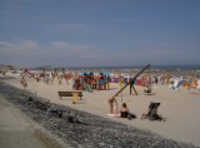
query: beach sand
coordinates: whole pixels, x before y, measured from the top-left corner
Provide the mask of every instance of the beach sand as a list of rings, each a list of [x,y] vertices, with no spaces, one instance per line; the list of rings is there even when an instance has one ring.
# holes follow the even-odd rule
[[[138,119],[131,120],[116,118],[108,116],[109,110],[108,100],[113,94],[119,90],[119,84],[111,84],[111,90],[103,90],[99,91],[95,90],[93,93],[83,92],[83,101],[77,104],[72,104],[72,98],[70,97],[60,100],[58,96],[57,91],[66,90],[72,90],[72,81],[69,85],[64,82],[60,86],[57,81],[54,81],[54,85],[50,84],[48,85],[43,82],[38,83],[34,81],[29,81],[27,90],[40,96],[46,98],[48,98],[51,102],[64,105],[67,105],[79,110],[89,112],[98,115],[133,126],[137,128],[148,130],[155,133],[159,134],[164,137],[179,141],[188,142],[200,146],[200,120],[199,116],[200,112],[199,105],[200,107],[200,95],[191,95],[188,91],[183,89],[175,91],[171,90],[166,86],[157,86],[153,87],[153,91],[155,92],[155,96],[144,96],[142,87],[136,87],[139,94],[138,96],[129,96],[129,89],[127,88],[118,98],[120,105],[122,98],[128,105],[130,111],[137,115]],[[159,113],[166,118],[166,122],[143,120],[140,119],[141,115],[146,112],[151,101],[161,102],[161,105],[159,109]],[[5,82],[18,88],[23,89],[21,85],[17,79],[12,79]]]

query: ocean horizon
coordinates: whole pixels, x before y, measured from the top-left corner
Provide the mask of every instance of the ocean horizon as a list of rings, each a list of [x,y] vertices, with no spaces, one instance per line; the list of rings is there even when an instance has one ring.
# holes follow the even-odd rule
[[[130,66],[132,65],[128,66],[59,66],[48,65],[44,66],[32,67],[32,69],[56,69],[54,68],[59,69],[63,69],[78,70],[89,69],[87,70],[98,69],[96,70],[100,69],[104,69],[108,70],[113,69],[138,69],[143,67],[146,65],[136,65]],[[168,70],[198,70],[200,69],[200,65],[151,65],[151,69],[155,69]]]

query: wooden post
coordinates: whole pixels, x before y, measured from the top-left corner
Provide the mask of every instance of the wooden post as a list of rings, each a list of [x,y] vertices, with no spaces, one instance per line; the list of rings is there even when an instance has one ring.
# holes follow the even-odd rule
[[[108,100],[110,107],[110,113],[113,114],[114,113],[114,109],[112,108],[114,108],[114,104],[113,104],[115,100],[116,97],[122,92],[124,92],[122,91],[130,85],[130,84],[134,83],[134,82],[137,78],[139,76],[147,69],[150,67],[150,64],[147,65],[140,71],[136,74],[132,80],[133,81],[131,81],[125,85],[123,86],[125,87],[123,87],[114,95]]]
[[[134,91],[136,96],[138,95],[138,94],[134,86],[134,84],[132,87]]]

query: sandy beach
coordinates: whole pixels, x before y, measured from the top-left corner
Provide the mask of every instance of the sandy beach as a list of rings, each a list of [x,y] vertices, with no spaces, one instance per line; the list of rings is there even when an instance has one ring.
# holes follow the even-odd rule
[[[199,107],[200,103],[200,95],[195,95],[191,94],[188,90],[181,89],[176,91],[171,90],[166,86],[154,86],[152,91],[156,94],[152,96],[144,96],[142,87],[136,87],[139,94],[138,96],[129,96],[129,89],[127,89],[118,97],[119,103],[123,100],[123,101],[127,102],[130,111],[137,115],[137,119],[131,120],[110,117],[107,115],[109,112],[108,100],[113,94],[119,90],[119,85],[115,84],[111,84],[111,90],[103,90],[99,91],[95,90],[93,93],[83,92],[83,99],[80,103],[76,104],[72,104],[72,98],[63,98],[61,101],[58,96],[57,91],[66,90],[72,90],[72,81],[69,85],[63,82],[60,86],[56,80],[53,84],[46,84],[42,82],[38,83],[34,81],[29,81],[27,90],[37,95],[42,97],[47,98],[52,102],[58,104],[66,105],[79,110],[102,116],[109,119],[121,122],[126,124],[137,128],[151,131],[167,138],[179,141],[191,143],[200,146],[200,129],[199,131],[200,120],[198,116],[200,113]],[[148,106],[151,101],[161,102],[161,105],[159,109],[159,113],[166,118],[166,122],[162,122],[145,120],[141,120],[140,118],[143,113],[147,112]],[[17,79],[12,79],[5,82],[18,88],[23,89],[21,85]]]
[[[30,142],[30,148],[35,147],[42,148],[51,147],[51,143],[45,146],[38,135],[33,135],[34,129],[30,128],[27,119],[31,120],[71,147],[76,148],[191,148],[200,147],[200,37],[200,0],[167,0],[163,1],[135,0],[123,1],[111,0],[16,0],[0,0],[0,112],[0,136],[0,148],[26,147]],[[5,132],[3,126],[8,126]],[[15,116],[15,109],[19,111]],[[27,138],[27,142],[22,140]]]

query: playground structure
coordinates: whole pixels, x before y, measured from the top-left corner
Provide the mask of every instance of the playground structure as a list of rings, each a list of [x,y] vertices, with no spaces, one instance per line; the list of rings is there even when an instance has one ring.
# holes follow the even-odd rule
[[[108,100],[110,107],[110,114],[115,114],[116,112],[114,110],[114,103],[117,107],[117,104],[116,97],[121,93],[130,85],[130,89],[132,89],[133,86],[134,88],[134,84],[136,80],[144,71],[150,67],[150,64],[147,65],[133,77],[126,85],[123,86],[125,87],[123,87],[114,95]],[[134,89],[136,92],[135,88]]]

